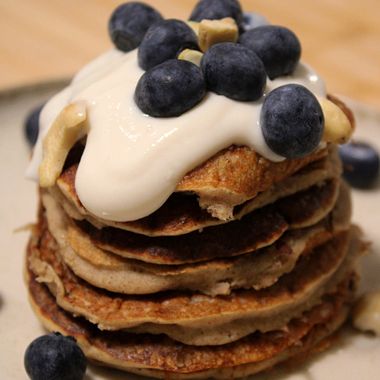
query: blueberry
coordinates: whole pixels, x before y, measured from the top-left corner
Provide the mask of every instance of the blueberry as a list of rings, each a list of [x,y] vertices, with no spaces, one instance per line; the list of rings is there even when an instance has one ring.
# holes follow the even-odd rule
[[[324,124],[324,118],[322,110],[318,101],[314,95],[306,88],[300,85],[294,84],[289,84],[277,88],[270,92],[266,97],[263,104],[260,117],[261,126],[264,138],[269,147],[276,153],[287,158],[295,158],[302,157],[310,153],[317,147],[321,140],[323,134]]]
[[[243,22],[244,30],[247,31],[260,26],[267,25],[269,24],[268,20],[265,17],[258,13],[254,12],[244,12],[243,17]]]
[[[116,8],[112,14],[108,24],[108,28],[111,39],[117,48],[122,51],[127,52],[132,50],[138,47],[147,31],[150,26],[159,21],[162,20],[161,14],[148,5],[138,2],[131,2],[122,4]]]
[[[32,110],[27,116],[25,120],[24,127],[24,129],[25,137],[32,148],[35,144],[37,140],[39,131],[39,118],[43,105],[40,105]]]
[[[347,144],[346,144],[339,147],[339,153],[343,163],[344,172],[343,175],[346,180],[354,187],[363,188],[367,188],[373,185],[379,174],[379,156],[375,149],[368,144],[361,142],[352,142]]]
[[[175,58],[183,50],[187,48],[194,49],[198,49],[198,40],[196,35],[192,29],[183,21],[172,19],[161,21],[149,28],[138,50],[138,61],[141,68],[147,70],[167,60]]]
[[[245,101],[251,101],[259,99],[263,94],[266,83],[266,73],[262,62],[255,53],[241,45],[227,42],[228,43],[220,43],[212,46],[204,55],[201,62],[201,67],[205,77],[207,88],[212,91],[236,100]]]
[[[274,79],[278,77],[291,74],[295,69],[299,61],[301,54],[301,45],[296,35],[291,31],[285,27],[270,25],[265,25],[247,31],[240,36],[239,43],[254,51],[260,58],[263,62],[267,73],[270,79]]]
[[[25,369],[28,375],[31,380],[79,380],[83,379],[86,369],[87,364],[86,359],[82,351],[77,344],[74,338],[70,337],[65,337],[58,333],[52,333],[40,337],[34,340],[28,347],[25,353],[24,360]]]
[[[200,68],[194,64],[183,60],[171,59],[149,70],[140,78],[135,91],[135,100],[139,108],[145,113],[155,117],[167,117],[178,116],[182,114],[193,107],[202,100],[206,92],[204,79]]]
[[[243,23],[243,15],[241,6],[238,0],[200,0],[195,7],[190,17],[190,21],[200,21],[204,19],[220,19],[228,17],[232,17],[240,27]]]

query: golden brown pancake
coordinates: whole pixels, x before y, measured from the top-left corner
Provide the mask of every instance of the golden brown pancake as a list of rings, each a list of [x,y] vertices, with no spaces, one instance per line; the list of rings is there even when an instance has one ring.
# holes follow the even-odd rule
[[[235,320],[244,320],[248,318],[262,319],[267,322],[270,317],[287,308],[294,308],[307,304],[307,300],[323,289],[333,275],[337,279],[337,271],[343,263],[350,268],[355,257],[361,250],[359,239],[350,239],[351,234],[347,232],[342,233],[301,260],[292,272],[284,276],[273,286],[260,291],[248,290],[236,290],[228,296],[212,297],[194,293],[182,292],[170,292],[145,296],[129,296],[103,291],[91,286],[74,275],[57,257],[57,244],[44,226],[40,224],[29,250],[29,262],[31,270],[38,276],[39,281],[47,283],[50,289],[55,295],[59,305],[69,311],[85,317],[103,329],[122,329],[149,323],[167,325],[165,333],[170,325],[198,328],[218,325]]]
[[[230,257],[253,251],[262,247],[272,244],[278,239],[289,229],[305,227],[315,224],[326,216],[334,208],[339,192],[339,182],[334,179],[324,184],[317,185],[294,196],[286,198],[272,205],[254,211],[240,219],[224,224],[207,228],[187,234],[174,237],[147,237],[118,229],[112,228],[97,229],[86,223],[77,224],[79,228],[89,236],[94,244],[101,248],[124,257],[162,264],[181,264],[208,260],[218,257]]]
[[[321,304],[303,314],[302,318],[291,321],[284,329],[265,333],[255,333],[232,343],[216,347],[212,346],[197,347],[182,344],[162,335],[134,334],[119,331],[115,332],[101,331],[81,318],[76,318],[59,308],[51,294],[45,286],[36,281],[32,273],[27,271],[27,282],[31,304],[36,314],[47,329],[75,337],[88,358],[98,363],[103,364],[138,374],[165,379],[201,379],[208,378],[229,379],[251,375],[272,367],[276,364],[296,355],[310,351],[323,339],[337,330],[346,319],[349,305],[352,299],[356,281],[355,276],[349,275],[337,290],[336,294],[327,295]]]
[[[109,227],[98,229],[85,221],[79,222],[74,226],[70,226],[70,236],[81,234],[88,235],[94,245],[104,250],[114,253],[123,257],[158,264],[180,264],[200,262],[222,257],[230,257],[250,252],[272,244],[281,237],[286,230],[293,228],[305,227],[316,223],[327,215],[335,205],[339,192],[340,183],[336,180],[330,180],[323,184],[316,185],[302,192],[298,193],[298,197],[288,197],[269,206],[254,211],[240,219],[220,225],[206,228],[202,231],[197,231],[177,236],[150,237],[115,228]],[[49,195],[43,194],[42,199],[44,203],[51,202]],[[346,206],[350,208],[349,201]],[[61,212],[63,218],[65,213]]]
[[[210,295],[227,294],[234,288],[246,288],[253,287],[257,289],[269,286],[276,282],[279,277],[293,269],[296,262],[301,255],[332,238],[337,232],[349,229],[351,211],[348,186],[342,186],[339,198],[331,214],[317,224],[307,228],[287,232],[274,244],[254,253],[249,253],[239,257],[228,259],[214,259],[204,263],[185,265],[166,265],[148,264],[135,260],[126,259],[99,248],[93,244],[94,235],[85,233],[70,222],[54,199],[45,194],[42,198],[49,229],[58,243],[60,256],[73,271],[77,275],[93,285],[112,291],[130,294],[146,294],[171,289],[181,289],[198,290]]]
[[[320,149],[302,158],[290,159],[275,163],[266,159],[247,147],[232,146],[218,153],[202,164],[184,176],[178,185],[176,191],[196,194],[199,198],[201,207],[212,209],[211,215],[225,221],[233,216],[231,212],[234,206],[241,204],[253,198],[258,194],[268,189],[278,182],[290,176],[310,163],[327,156],[327,149]],[[75,192],[74,185],[78,162],[63,171],[58,181],[59,184],[69,184],[71,191]],[[220,217],[222,207],[229,209],[229,217]],[[219,211],[214,207],[219,205]]]
[[[64,208],[70,217],[80,220],[87,219],[90,223],[99,228],[106,226],[111,226],[150,236],[173,235],[185,234],[209,226],[221,224],[227,222],[213,217],[206,211],[200,208],[196,196],[189,193],[175,193],[166,201],[162,207],[152,214],[136,221],[128,222],[115,222],[103,220],[90,214],[81,204],[75,190],[75,176],[77,164],[72,164],[70,159],[68,165],[57,182],[57,186],[49,189],[52,195]],[[276,184],[269,189],[260,193],[254,198],[236,208],[236,213],[230,217],[233,219],[237,219],[254,210],[274,202],[278,199],[299,192],[325,180],[340,177],[341,167],[335,148],[331,148],[327,156],[308,165],[293,175]]]

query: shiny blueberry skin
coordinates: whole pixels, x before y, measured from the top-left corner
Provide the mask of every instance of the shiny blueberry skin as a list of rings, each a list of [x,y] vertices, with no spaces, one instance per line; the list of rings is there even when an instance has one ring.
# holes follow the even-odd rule
[[[295,69],[300,59],[301,53],[301,45],[296,35],[291,31],[285,27],[270,25],[264,25],[247,31],[240,36],[239,43],[254,51],[260,58],[263,62],[269,78],[273,80],[278,77],[291,74]]]
[[[150,69],[159,64],[167,60],[175,58],[183,50],[187,48],[194,49],[198,49],[198,38],[192,29],[183,21],[172,19],[171,19],[158,22],[149,28],[138,50],[138,60],[140,67],[146,70]]]
[[[202,72],[199,67],[190,62],[182,60],[173,59],[160,64],[149,70],[140,78],[135,91],[135,101],[139,108],[145,113],[154,117],[168,117],[179,116],[193,107],[202,100],[206,92],[206,88]]]
[[[220,19],[228,17],[232,17],[236,22],[239,26],[243,25],[243,15],[241,6],[238,0],[200,0],[195,7],[189,19],[192,21],[196,21],[199,22],[204,19]]]
[[[108,24],[108,29],[111,39],[116,47],[120,50],[126,52],[130,51],[138,47],[147,31],[150,26],[157,22],[162,20],[161,14],[148,5],[140,2],[131,2],[122,4],[116,8],[112,14]]]
[[[288,158],[297,158],[305,156],[309,154],[316,149],[322,138],[324,126],[324,118],[322,110],[318,101],[314,95],[306,88],[300,85],[294,84],[289,84],[277,88],[272,91],[266,96],[261,110],[260,121],[264,138],[270,149],[279,155]]]
[[[241,45],[233,43],[219,43],[211,47],[204,55],[201,62],[201,67],[205,77],[207,88],[216,93],[240,101],[253,101],[259,99],[263,94],[266,83],[266,75],[264,67],[261,61],[255,53]]]
[[[339,147],[339,154],[343,163],[344,172],[343,175],[346,180],[354,187],[361,188],[371,188],[379,175],[379,155],[375,149],[367,143],[361,142],[351,142]]]
[[[70,337],[65,337],[58,333],[53,333],[39,337],[34,340],[28,347],[25,353],[24,360],[25,369],[28,375],[31,380],[82,380],[84,376],[87,364],[86,359],[82,351],[77,344],[74,338]]]
[[[43,105],[40,105],[32,110],[27,116],[25,120],[24,126],[24,130],[25,136],[30,146],[33,147],[35,144],[37,140],[39,131],[39,118]]]

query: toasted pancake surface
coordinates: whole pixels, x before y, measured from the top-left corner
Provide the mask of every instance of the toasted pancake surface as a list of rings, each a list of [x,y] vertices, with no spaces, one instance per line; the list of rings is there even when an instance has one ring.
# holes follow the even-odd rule
[[[212,295],[227,294],[234,288],[245,288],[252,287],[258,289],[272,285],[283,274],[292,270],[296,262],[300,256],[314,247],[330,239],[338,232],[349,228],[350,218],[350,201],[347,186],[342,186],[339,198],[331,214],[315,225],[304,229],[290,231],[286,233],[275,243],[257,252],[229,259],[213,259],[203,263],[168,266],[153,264],[147,264],[137,260],[126,259],[110,252],[99,248],[93,233],[88,234],[70,222],[54,199],[47,194],[42,197],[49,230],[55,238],[58,243],[60,255],[79,277],[96,286],[117,292],[132,294],[152,293],[169,289],[180,289],[199,290]],[[139,259],[139,255],[135,254],[134,258]],[[120,234],[126,233],[119,230]]]
[[[313,254],[308,256],[290,273],[282,278],[275,286],[259,291],[249,291],[241,290],[232,292],[230,296],[218,297],[210,297],[198,294],[171,292],[153,296],[124,296],[101,291],[80,280],[57,258],[56,243],[45,227],[41,226],[40,232],[36,233],[34,241],[29,250],[29,262],[34,273],[38,274],[40,281],[46,282],[57,298],[57,302],[63,307],[76,314],[83,315],[103,328],[116,329],[131,327],[145,323],[172,324],[194,327],[206,326],[210,324],[222,324],[228,321],[254,317],[267,317],[287,307],[304,304],[306,298],[315,293],[326,284],[329,279],[337,270],[345,258],[350,241],[350,233],[342,233],[326,244],[317,248]]]
[[[210,226],[224,223],[227,221],[213,217],[205,210],[199,207],[196,196],[186,193],[175,193],[166,201],[162,207],[152,214],[136,221],[122,223],[103,220],[90,214],[81,204],[75,190],[75,176],[77,165],[68,160],[68,165],[57,182],[57,186],[49,189],[51,193],[58,202],[62,204],[68,214],[75,219],[86,219],[92,224],[98,227],[111,226],[150,236],[159,236],[163,235],[172,236],[184,234]],[[229,219],[238,219],[250,212],[271,203],[283,197],[302,191],[319,182],[339,176],[341,169],[336,150],[332,147],[326,156],[307,165],[293,175],[275,184],[255,197],[240,205]]]
[[[283,235],[286,230],[294,228],[306,227],[314,224],[325,217],[335,206],[339,192],[340,185],[339,181],[333,179],[312,187],[299,193],[298,197],[290,196],[276,202],[272,205],[254,211],[239,220],[174,237],[150,237],[111,227],[99,229],[84,221],[72,224],[69,228],[71,239],[75,235],[85,235],[89,237],[94,245],[101,249],[114,253],[123,257],[158,264],[182,264],[200,262],[222,257],[231,257],[254,251],[260,248],[271,245]],[[41,196],[44,203],[57,203],[50,195],[45,193]],[[61,208],[53,205],[61,216],[56,218],[65,219],[65,214]],[[350,202],[346,201],[346,207],[350,210]]]
[[[335,294],[330,296],[321,304],[303,315],[301,319],[291,321],[285,330],[266,333],[254,333],[236,342],[216,347],[211,346],[197,347],[182,344],[160,335],[141,334],[137,335],[123,332],[102,332],[81,318],[75,318],[58,307],[48,289],[38,282],[31,272],[27,272],[27,280],[31,304],[40,320],[49,330],[58,331],[66,335],[74,336],[88,357],[97,362],[139,374],[161,378],[189,379],[242,377],[264,370],[297,354],[307,352],[322,339],[329,335],[341,325],[347,316],[347,304],[351,301],[353,288],[351,275],[344,281]]]

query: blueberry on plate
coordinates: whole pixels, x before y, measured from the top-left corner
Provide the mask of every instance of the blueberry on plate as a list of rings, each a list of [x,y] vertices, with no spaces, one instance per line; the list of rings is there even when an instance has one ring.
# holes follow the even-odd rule
[[[193,107],[202,100],[205,95],[206,91],[204,79],[200,68],[194,64],[183,60],[171,59],[149,70],[140,78],[135,91],[135,101],[139,108],[145,113],[151,116],[158,117],[168,117],[179,116]]]
[[[31,380],[82,380],[85,373],[87,364],[86,359],[82,351],[77,344],[75,339],[71,337],[66,337],[58,333],[53,333],[39,337],[34,340],[28,347],[25,353],[24,359],[24,363],[26,371]]]
[[[277,88],[272,91],[266,96],[261,110],[260,121],[264,138],[269,147],[277,154],[287,158],[297,158],[305,156],[309,154],[316,149],[322,138],[324,126],[324,116],[320,105],[317,99],[308,89],[303,86],[295,84],[289,84]]]
[[[238,0],[200,0],[195,7],[191,14],[189,19],[192,21],[197,21],[199,22],[204,19],[220,19],[228,17],[232,17],[236,22],[239,26],[243,24],[243,15],[241,6]]]
[[[212,46],[204,55],[201,62],[201,66],[208,89],[218,94],[240,101],[253,101],[259,99],[263,94],[266,83],[266,76],[265,69],[262,62],[255,53],[241,45],[228,42],[226,43],[220,43]]]
[[[32,110],[27,116],[25,120],[24,126],[24,130],[25,136],[30,146],[33,147],[35,144],[37,140],[39,131],[39,118],[43,105],[40,105]]]
[[[268,20],[265,17],[258,13],[254,12],[244,12],[243,15],[243,26],[245,31],[247,31],[260,26],[267,25],[269,24]]]
[[[379,156],[375,149],[368,144],[363,142],[359,142],[355,141],[339,146],[339,154],[343,163],[343,170],[344,168],[343,176],[353,187],[362,188],[367,188],[371,187],[379,176]]]
[[[292,74],[296,67],[300,59],[301,53],[301,45],[296,35],[291,31],[285,27],[270,25],[264,25],[247,31],[240,36],[239,43],[254,51],[260,58],[263,62],[268,76],[272,80],[280,76]]]
[[[176,58],[179,53],[186,48],[198,50],[198,38],[194,32],[185,22],[174,19],[169,19],[158,22],[149,28],[138,49],[138,61],[141,68],[147,70],[167,60]]]
[[[126,52],[130,51],[138,47],[147,31],[150,26],[159,21],[162,20],[162,15],[149,5],[139,2],[131,2],[122,4],[116,8],[112,14],[108,24],[108,29],[111,39],[116,47],[120,50]]]

